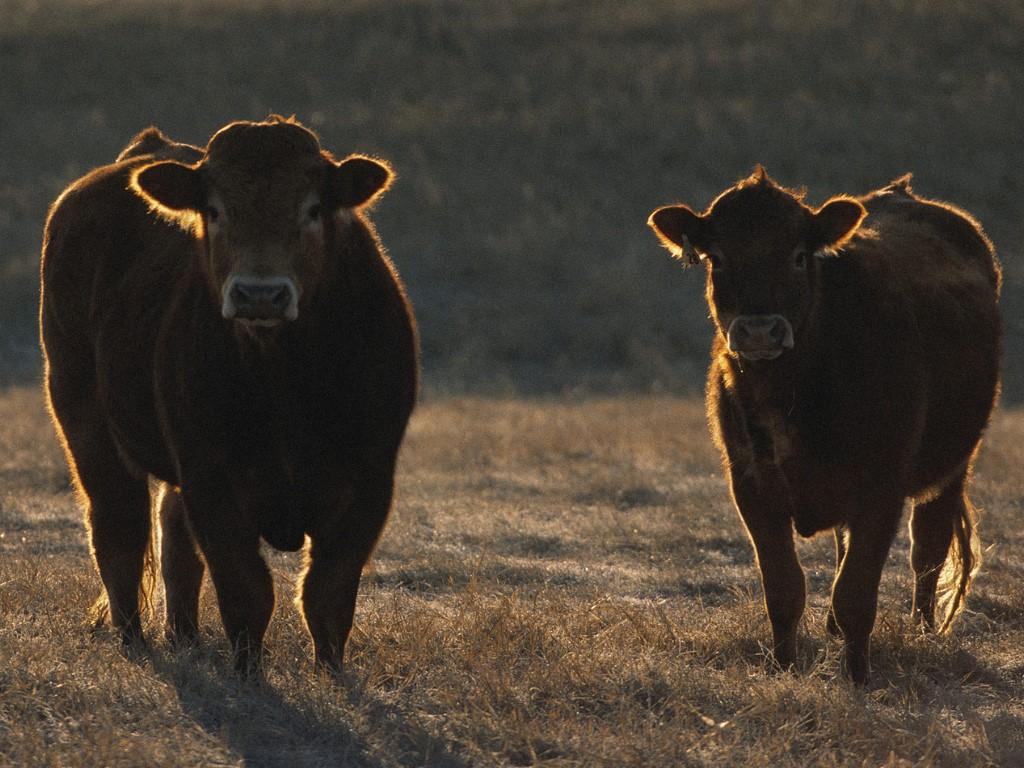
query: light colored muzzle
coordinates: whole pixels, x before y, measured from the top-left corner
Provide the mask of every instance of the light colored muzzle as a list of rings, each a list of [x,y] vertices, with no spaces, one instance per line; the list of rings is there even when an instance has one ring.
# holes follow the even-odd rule
[[[728,349],[748,360],[771,360],[777,358],[786,350],[793,348],[794,339],[792,326],[786,318],[778,314],[767,315],[740,315],[731,322],[727,331]]]
[[[222,316],[226,319],[231,319],[256,325],[272,326],[284,322],[294,320],[298,317],[298,304],[299,292],[293,280],[288,277],[266,277],[247,275],[232,275],[225,282],[222,288]]]

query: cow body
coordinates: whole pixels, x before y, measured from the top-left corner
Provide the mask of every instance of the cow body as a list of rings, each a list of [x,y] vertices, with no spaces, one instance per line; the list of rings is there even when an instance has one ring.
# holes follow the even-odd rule
[[[384,524],[390,506],[396,457],[416,396],[418,339],[404,290],[362,212],[343,206],[323,217],[315,236],[324,266],[302,285],[297,317],[246,321],[226,317],[219,285],[211,285],[211,213],[188,210],[195,220],[169,221],[149,210],[153,203],[131,187],[139,175],[162,160],[170,169],[201,167],[201,149],[137,139],[116,164],[99,169],[73,185],[57,201],[48,220],[43,252],[41,325],[49,401],[77,481],[85,497],[92,548],[105,587],[110,616],[127,642],[141,635],[137,597],[150,528],[147,476],[162,480],[162,563],[167,594],[168,632],[176,641],[194,639],[203,566],[196,544],[211,572],[224,624],[241,670],[257,665],[274,600],[269,572],[259,553],[260,537],[279,549],[296,550],[310,537],[301,600],[319,664],[340,669],[361,571]],[[279,133],[305,130],[287,121],[273,121],[222,140],[257,142],[240,195],[272,195],[274,189],[258,187],[263,157],[274,157]],[[265,173],[286,175],[288,147]],[[303,149],[295,161],[314,163],[321,162]]]
[[[814,213],[761,172],[719,197],[702,217],[675,207],[657,211],[651,222],[668,243],[716,255],[708,271],[708,296],[717,325],[707,386],[708,413],[714,439],[721,451],[733,498],[755,547],[774,637],[775,658],[786,667],[794,661],[796,628],[805,603],[804,577],[794,549],[792,530],[803,536],[836,529],[837,573],[827,626],[845,639],[845,669],[859,683],[867,679],[869,637],[874,622],[879,578],[907,499],[912,500],[912,563],[915,573],[914,615],[933,626],[938,578],[944,567],[952,574],[945,626],[956,616],[977,563],[973,516],[965,491],[971,463],[998,393],[1001,324],[997,301],[1000,276],[992,247],[974,221],[953,207],[916,198],[905,179],[858,200],[840,199]],[[781,317],[774,343],[754,318]],[[784,328],[792,334],[789,347],[783,345]]]

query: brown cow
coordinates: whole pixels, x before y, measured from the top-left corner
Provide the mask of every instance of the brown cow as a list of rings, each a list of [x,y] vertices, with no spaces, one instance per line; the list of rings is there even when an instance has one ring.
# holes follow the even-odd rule
[[[837,567],[827,628],[844,638],[844,669],[861,684],[869,675],[869,640],[875,618],[880,577],[907,498],[911,499],[912,568],[915,574],[913,614],[933,628],[938,576],[944,571],[949,600],[941,630],[947,629],[961,607],[978,562],[974,515],[965,491],[972,463],[997,395],[1002,326],[997,301],[1001,274],[991,244],[971,216],[949,205],[914,196],[907,176],[861,199],[835,197],[816,210],[804,205],[801,195],[778,185],[761,169],[717,197],[702,215],[680,204],[657,209],[648,220],[664,244],[678,255],[706,262],[708,302],[716,329],[707,386],[707,408],[714,440],[721,451],[732,497],[754,545],[773,633],[775,660],[785,668],[795,661],[797,626],[805,605],[805,580],[794,548],[793,529],[805,537],[830,528],[836,531]]]
[[[417,333],[404,290],[364,211],[387,187],[392,174],[385,163],[358,155],[337,162],[299,123],[274,117],[263,123],[236,122],[215,133],[204,150],[170,142],[153,128],[138,135],[115,164],[97,169],[68,188],[50,210],[43,248],[41,323],[49,403],[86,510],[91,546],[106,594],[96,603],[100,621],[107,613],[126,644],[141,638],[140,587],[151,534],[148,476],[162,481],[161,538],[169,638],[190,643],[196,637],[198,598],[206,560],[239,671],[257,669],[274,601],[272,577],[260,553],[260,537],[279,550],[298,550],[309,536],[300,601],[319,667],[340,670],[362,570],[389,512],[397,452],[417,394]]]

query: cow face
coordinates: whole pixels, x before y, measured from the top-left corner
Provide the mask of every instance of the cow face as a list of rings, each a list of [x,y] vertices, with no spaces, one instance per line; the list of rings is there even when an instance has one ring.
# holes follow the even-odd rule
[[[712,316],[731,354],[750,361],[774,360],[796,345],[817,300],[819,260],[832,255],[855,232],[866,212],[858,201],[847,198],[833,198],[815,211],[802,203],[801,196],[774,183],[760,167],[752,176],[720,195],[702,215],[681,204],[656,209],[648,221],[664,244],[678,256],[685,255],[692,262],[703,261],[707,270],[707,296]]]
[[[275,118],[263,123],[236,122],[213,135],[201,160],[191,165],[168,161],[142,166],[133,175],[133,188],[161,214],[192,230],[201,244],[201,268],[223,317],[250,327],[270,327],[296,320],[335,265],[341,249],[334,247],[353,218],[353,210],[370,204],[388,185],[392,172],[383,162],[355,155],[338,162],[321,149],[315,135],[295,122]]]

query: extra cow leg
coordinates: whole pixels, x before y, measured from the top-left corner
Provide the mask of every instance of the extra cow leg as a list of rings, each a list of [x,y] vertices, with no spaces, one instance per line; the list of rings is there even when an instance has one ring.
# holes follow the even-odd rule
[[[363,568],[370,555],[390,508],[393,491],[393,468],[389,467],[360,478],[357,482],[351,512],[321,524],[311,537],[312,541],[307,557],[307,566],[301,588],[301,608],[314,645],[315,664],[319,668],[337,674],[343,669],[344,650],[352,626],[358,589]]]
[[[197,552],[194,540],[189,530],[183,501],[179,493],[165,485],[161,490],[160,506],[161,536],[161,562],[166,598],[166,635],[173,644],[187,645],[197,640],[199,599],[205,566]]]
[[[843,560],[846,554],[846,527],[840,524],[834,530],[836,561],[835,569],[837,575],[841,568]],[[830,604],[826,619],[826,628],[828,633],[835,637],[840,637],[842,633],[836,621],[834,613]]]
[[[806,588],[804,575],[795,550],[791,518],[775,505],[772,494],[764,493],[758,494],[750,480],[733,483],[733,495],[754,546],[763,586],[765,604],[773,632],[773,652],[776,663],[785,670],[795,664],[797,628],[805,607]]]
[[[923,622],[928,629],[934,629],[937,583],[952,542],[956,520],[968,513],[965,493],[966,471],[957,478],[934,499],[928,502],[914,505],[911,516],[911,562],[915,577],[915,587],[912,610],[915,620]]]
[[[232,649],[235,669],[243,675],[259,674],[262,662],[263,639],[274,607],[274,596],[272,576],[259,550],[259,534],[254,522],[239,512],[231,500],[222,493],[214,491],[201,492],[183,487],[183,496],[188,522],[210,571],[224,628]]]
[[[90,547],[106,593],[106,601],[101,594],[94,607],[94,618],[97,625],[102,623],[108,611],[112,625],[120,634],[122,643],[126,645],[142,640],[139,599],[151,531],[150,500],[147,480],[126,467],[104,421],[98,405],[92,400],[70,403],[63,399],[59,388],[50,380],[51,402],[65,438],[68,461],[86,502],[86,521],[89,533]]]
[[[856,683],[865,684],[870,672],[869,661],[870,637],[876,616],[878,589],[883,568],[897,528],[902,504],[896,501],[881,508],[878,514],[856,520],[850,524],[847,551],[833,586],[831,610],[844,639],[844,671]]]

